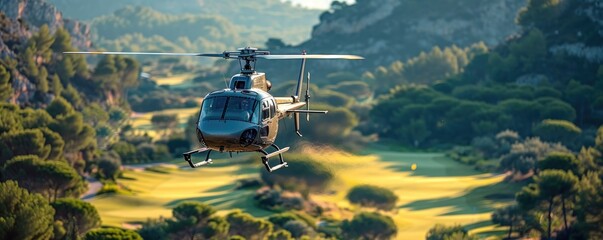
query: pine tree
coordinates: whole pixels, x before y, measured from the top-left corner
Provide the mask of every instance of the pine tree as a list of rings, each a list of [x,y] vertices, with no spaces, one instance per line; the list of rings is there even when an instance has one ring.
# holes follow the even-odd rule
[[[34,53],[38,56],[41,56],[45,61],[49,61],[51,56],[51,53],[50,48],[52,45],[54,41],[54,37],[50,34],[50,29],[49,31],[48,25],[44,24],[44,25],[40,27],[39,31],[32,37],[30,41],[32,40],[35,42],[37,51]]]
[[[49,89],[48,80],[48,73],[45,67],[43,66],[41,66],[38,74],[36,78],[36,83],[38,91],[43,93],[47,93]]]
[[[52,93],[56,96],[60,96],[63,89],[63,86],[59,77],[57,74],[54,74],[51,79],[51,83]]]
[[[6,70],[4,66],[0,65],[0,102],[2,102],[12,96],[12,89],[10,81],[10,73]]]

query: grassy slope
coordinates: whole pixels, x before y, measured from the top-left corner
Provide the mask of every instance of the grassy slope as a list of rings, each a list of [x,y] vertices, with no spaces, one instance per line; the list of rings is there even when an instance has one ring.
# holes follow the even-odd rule
[[[162,77],[155,77],[153,78],[158,85],[167,85],[171,86],[180,87],[188,86],[189,85],[184,85],[189,81],[190,81],[196,76],[195,73],[185,73],[183,74],[178,74],[170,76]]]
[[[178,120],[179,124],[175,129],[190,129],[195,126],[185,126],[188,119],[191,115],[196,115],[200,112],[198,107],[193,108],[172,109],[143,113],[136,113],[130,118],[132,126],[137,133],[142,134],[146,133],[155,139],[159,137],[156,131],[151,123],[151,119],[153,115],[158,114],[177,115]]]
[[[337,203],[340,207],[347,207],[354,211],[360,210],[345,200],[347,190],[357,184],[370,184],[382,186],[393,190],[399,197],[398,208],[391,213],[399,228],[398,239],[422,239],[429,228],[437,223],[452,224],[457,223],[465,225],[475,233],[496,233],[489,219],[493,207],[507,203],[519,186],[500,183],[504,176],[478,173],[466,166],[445,158],[441,154],[403,153],[384,151],[375,151],[363,156],[355,156],[331,150],[316,151],[306,147],[303,151],[323,160],[326,164],[336,170],[337,180],[332,187],[335,193],[314,195],[314,199]],[[223,213],[238,207],[258,217],[263,217],[272,213],[253,207],[251,190],[233,190],[236,179],[257,176],[258,165],[243,165],[219,166],[215,165],[195,170],[171,170],[169,174],[144,171],[128,171],[124,176],[134,179],[120,181],[136,192],[132,195],[113,195],[97,197],[91,201],[99,210],[104,224],[120,226],[128,222],[138,222],[161,216],[169,217],[171,208],[179,202],[187,200],[196,200],[211,204],[219,209]],[[411,163],[417,163],[417,171],[410,171]],[[508,198],[496,200],[492,196],[502,196]],[[217,162],[228,161],[215,156]]]

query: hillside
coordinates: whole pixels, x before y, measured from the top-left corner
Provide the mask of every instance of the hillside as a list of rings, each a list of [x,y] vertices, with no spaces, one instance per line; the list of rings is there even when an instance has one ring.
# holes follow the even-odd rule
[[[154,0],[150,1],[132,0],[87,1],[85,5],[76,0],[49,0],[67,16],[72,18],[90,21],[102,16],[107,17],[129,6],[144,6],[164,14],[173,15],[192,14],[196,16],[220,16],[232,22],[238,28],[224,28],[220,30],[231,33],[237,32],[246,38],[239,44],[256,44],[256,39],[262,44],[270,37],[278,37],[289,43],[298,43],[309,38],[312,25],[317,24],[320,11],[302,8],[276,0],[268,0],[254,1],[252,5],[247,1],[238,0],[234,1],[203,1],[181,0],[167,2]],[[169,37],[158,32],[154,35]],[[196,28],[192,28],[188,31],[196,32]],[[215,51],[222,51],[222,48]],[[250,42],[246,39],[253,40]]]
[[[27,31],[32,30],[36,30],[44,24],[48,25],[50,30],[54,31],[58,28],[64,28],[70,33],[74,46],[81,49],[85,49],[91,46],[90,35],[90,26],[79,21],[64,17],[60,10],[53,5],[41,0],[25,1],[27,0],[3,0],[0,6],[0,12],[2,12],[9,18],[16,20],[21,19],[24,24],[23,26],[19,26],[14,25],[9,28],[7,23],[4,27],[8,27],[6,33],[17,33],[21,39],[30,35]],[[18,27],[22,27],[25,31],[19,30]]]
[[[304,49],[311,53],[349,53],[364,56],[367,60],[360,62],[353,62],[333,61],[309,64],[313,72],[327,72],[333,69],[353,69],[357,73],[382,65],[388,64],[396,60],[404,60],[417,55],[421,52],[430,50],[434,46],[442,47],[454,45],[464,47],[482,41],[490,46],[494,46],[502,42],[509,36],[517,32],[519,28],[515,24],[515,18],[518,10],[525,5],[525,1],[507,0],[480,0],[462,1],[444,0],[437,3],[415,0],[385,0],[365,1],[361,0],[351,5],[342,4],[333,6],[330,10],[321,14],[319,23],[312,28],[312,39],[291,48],[280,50],[284,52],[299,52]],[[280,65],[270,69],[280,69],[284,67]],[[292,72],[286,76],[293,76]]]

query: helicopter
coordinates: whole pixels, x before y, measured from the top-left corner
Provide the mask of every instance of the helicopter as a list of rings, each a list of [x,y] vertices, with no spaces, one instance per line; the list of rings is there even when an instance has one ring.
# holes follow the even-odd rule
[[[304,51],[300,54],[274,55],[267,51],[250,47],[246,47],[231,51],[225,51],[221,53],[163,53],[141,52],[64,52],[64,54],[141,55],[184,56],[215,57],[227,59],[238,59],[241,72],[231,77],[228,88],[211,92],[204,97],[201,105],[196,124],[196,136],[203,147],[183,153],[183,157],[192,169],[213,163],[210,155],[212,151],[229,152],[232,157],[232,152],[258,152],[262,154],[261,160],[267,171],[272,172],[288,166],[283,157],[283,153],[287,152],[291,147],[280,148],[275,143],[278,132],[278,122],[287,117],[293,116],[295,133],[301,137],[300,128],[300,114],[306,114],[306,120],[310,121],[310,114],[325,114],[329,111],[310,109],[310,73],[308,72],[305,92],[303,102],[301,98],[306,61],[308,59],[332,59],[359,60],[364,58],[354,55],[340,55],[308,54]],[[295,92],[292,96],[284,97],[275,97],[268,93],[272,87],[272,83],[267,79],[265,73],[254,71],[258,59],[279,60],[300,59],[301,64]],[[206,153],[205,161],[197,162],[192,161],[191,155]],[[274,166],[270,166],[269,159],[275,156],[279,156],[279,163]],[[273,152],[268,153],[265,149],[274,148]]]

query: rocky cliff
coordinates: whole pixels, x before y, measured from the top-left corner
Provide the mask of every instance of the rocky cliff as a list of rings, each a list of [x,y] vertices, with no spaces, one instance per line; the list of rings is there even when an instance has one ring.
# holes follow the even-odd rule
[[[72,44],[79,49],[86,50],[91,47],[91,41],[89,36],[90,28],[87,24],[63,18],[62,14],[52,5],[42,0],[2,0],[0,7],[0,59],[8,58],[5,64],[9,65],[16,64],[24,60],[20,58],[24,47],[29,39],[42,25],[47,24],[52,33],[59,28],[63,28],[70,32]],[[36,85],[33,80],[27,77],[20,68],[11,68],[11,82],[14,92],[11,101],[15,103],[23,104],[28,103],[35,97]]]
[[[525,1],[519,0],[466,0],[462,1],[450,0],[432,1],[410,0],[358,0],[352,5],[338,4],[320,16],[320,23],[314,27],[311,39],[295,47],[283,51],[298,52],[304,49],[311,53],[349,53],[363,55],[367,60],[360,62],[333,61],[310,65],[318,70],[327,68],[364,70],[391,63],[396,60],[404,60],[417,55],[422,51],[428,51],[434,46],[446,46],[455,45],[462,47],[482,41],[491,46],[497,45],[519,30],[515,20],[518,10],[525,5]]]
[[[47,24],[52,32],[61,26],[70,32],[74,46],[80,49],[88,49],[91,45],[89,34],[90,34],[90,27],[86,24],[73,20],[63,18],[62,13],[53,5],[43,0],[2,0],[0,7],[0,11],[9,18],[24,23],[26,28],[31,31],[36,31],[42,25]]]

